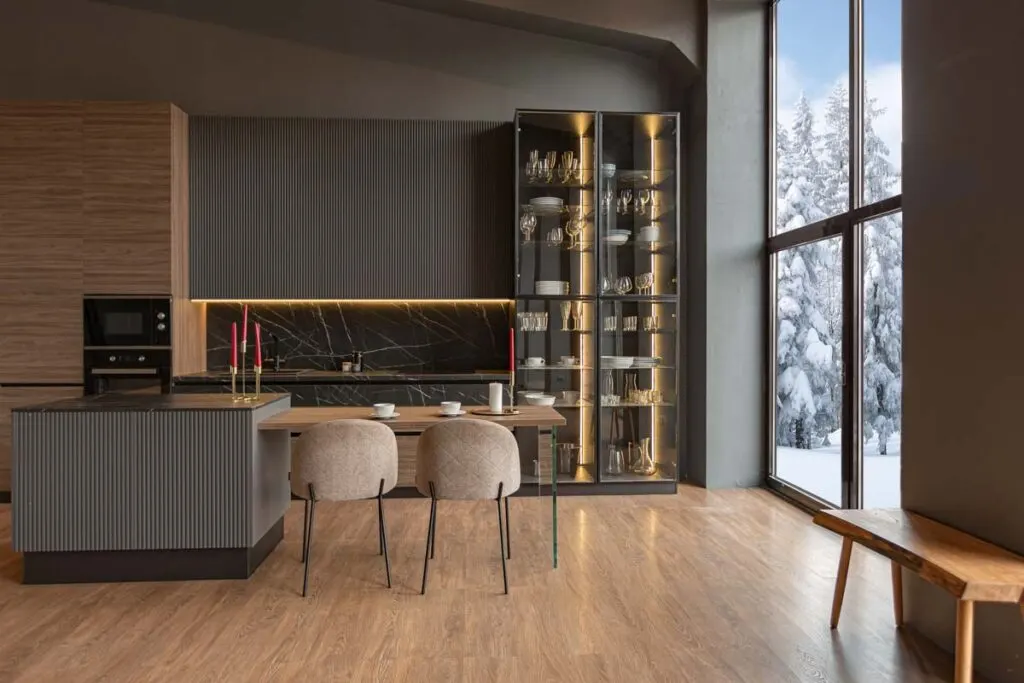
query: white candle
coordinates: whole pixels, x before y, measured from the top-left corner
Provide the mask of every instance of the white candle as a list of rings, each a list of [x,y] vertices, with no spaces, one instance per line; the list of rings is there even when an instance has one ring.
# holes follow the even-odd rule
[[[503,409],[503,401],[504,385],[500,383],[489,383],[489,408],[492,413],[501,413]]]

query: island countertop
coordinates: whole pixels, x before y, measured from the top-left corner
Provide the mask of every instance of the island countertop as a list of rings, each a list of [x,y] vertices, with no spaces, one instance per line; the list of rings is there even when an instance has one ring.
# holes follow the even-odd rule
[[[47,403],[16,408],[13,412],[143,412],[199,410],[255,410],[289,398],[290,394],[280,393],[262,393],[259,398],[246,401],[234,401],[229,394],[214,393],[206,394],[150,394],[113,393],[65,399]]]

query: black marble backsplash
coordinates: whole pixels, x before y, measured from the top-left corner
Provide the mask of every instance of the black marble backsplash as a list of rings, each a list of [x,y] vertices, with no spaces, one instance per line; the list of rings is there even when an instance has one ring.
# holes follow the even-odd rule
[[[272,356],[271,335],[277,336],[283,369],[306,369],[339,370],[340,362],[356,351],[363,352],[363,370],[389,370],[403,372],[465,372],[508,369],[508,336],[510,304],[498,302],[452,302],[408,303],[397,301],[360,303],[350,302],[325,303],[307,302],[252,304],[249,309],[250,325],[249,338],[252,343],[252,321],[259,321],[264,343],[264,359]],[[207,328],[208,368],[212,370],[226,369],[230,358],[231,322],[241,325],[243,305],[234,303],[209,303],[207,307]],[[251,346],[248,362],[251,368]]]

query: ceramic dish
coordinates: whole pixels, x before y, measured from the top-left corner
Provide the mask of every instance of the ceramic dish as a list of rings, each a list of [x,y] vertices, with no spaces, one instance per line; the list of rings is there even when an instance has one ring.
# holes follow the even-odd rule
[[[527,403],[536,406],[553,406],[557,397],[552,395],[540,394],[534,394],[526,397]]]

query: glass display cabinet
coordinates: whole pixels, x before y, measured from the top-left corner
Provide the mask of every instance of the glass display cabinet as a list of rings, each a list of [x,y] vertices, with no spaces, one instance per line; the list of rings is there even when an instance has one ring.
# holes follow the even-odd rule
[[[524,482],[548,481],[555,466],[559,483],[587,484],[658,483],[672,491],[678,478],[680,376],[677,350],[681,339],[679,300],[679,114],[519,111],[516,117],[517,216],[516,281],[516,402],[549,401],[566,417],[567,426],[557,430],[556,444],[546,434],[519,436]]]

